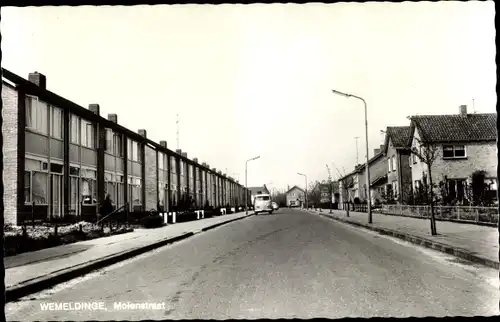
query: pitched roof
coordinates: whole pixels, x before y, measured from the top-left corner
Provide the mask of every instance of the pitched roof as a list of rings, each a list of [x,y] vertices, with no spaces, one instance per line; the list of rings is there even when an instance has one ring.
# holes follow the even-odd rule
[[[406,149],[410,147],[409,143],[411,134],[411,126],[393,126],[391,127],[387,127],[384,147],[387,151],[388,144],[390,139],[394,148],[399,149]]]
[[[304,189],[301,188],[296,185],[294,186],[287,191],[286,194],[287,194],[291,191],[295,189],[297,189],[301,191],[301,192],[305,192]]]
[[[370,165],[384,155],[384,151],[381,150],[378,154],[375,155],[368,161]],[[364,163],[359,165],[355,168],[356,173],[357,172],[360,172],[365,170],[366,164]]]
[[[384,174],[374,179],[371,179],[371,183],[370,186],[373,187],[385,182],[386,182],[387,178],[388,178],[387,173]]]
[[[249,189],[252,195],[263,193],[269,194],[269,193],[268,189],[264,186],[259,186],[261,187],[248,187],[248,191]]]
[[[422,140],[429,143],[454,142],[492,141],[496,141],[497,137],[497,113],[485,113],[483,114],[467,114],[466,116],[454,115],[424,115],[412,116],[411,131],[410,141],[413,136],[414,129],[417,127]]]

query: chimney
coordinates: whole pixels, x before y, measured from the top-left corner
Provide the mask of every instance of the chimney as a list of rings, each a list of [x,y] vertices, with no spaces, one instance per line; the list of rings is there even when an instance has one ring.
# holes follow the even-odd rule
[[[210,165],[207,163],[206,162],[206,167],[210,169]]]
[[[198,158],[193,158],[193,161],[196,163],[198,163]]]
[[[187,156],[187,152],[182,152],[182,154],[181,155],[185,158],[189,157]]]
[[[46,79],[45,75],[39,73],[35,71],[34,73],[30,73],[28,77],[28,80],[32,83],[33,83],[42,89],[46,90]]]
[[[97,115],[100,115],[100,108],[99,104],[89,104],[89,110],[93,113]]]
[[[182,150],[180,149],[176,149],[176,153],[180,155],[182,154]]]
[[[145,138],[147,138],[147,131],[144,129],[139,129],[138,132],[138,134]]]
[[[460,116],[465,117],[467,116],[467,106],[465,105],[460,105],[459,110],[459,112]]]
[[[380,145],[380,151],[384,151],[384,145],[382,145],[384,144]]]
[[[117,114],[108,114],[108,120],[116,124],[117,124]]]
[[[379,149],[374,149],[374,156],[378,155],[379,154],[381,150]]]
[[[159,142],[159,143],[163,148],[167,148],[167,141],[162,140],[162,141]]]

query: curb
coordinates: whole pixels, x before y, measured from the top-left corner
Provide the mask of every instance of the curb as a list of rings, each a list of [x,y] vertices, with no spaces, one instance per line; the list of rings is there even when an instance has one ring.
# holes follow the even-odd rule
[[[325,214],[318,214],[324,217],[351,225],[375,231],[381,234],[391,236],[418,245],[452,255],[459,258],[495,269],[499,269],[500,263],[486,258],[475,255],[469,251],[456,247],[441,243],[428,239],[405,233],[401,233],[396,231],[384,228],[371,226],[369,225],[350,221],[340,218],[329,216]]]
[[[11,287],[6,288],[5,293],[6,302],[12,302],[18,299],[37,292],[44,290],[97,270],[131,258],[172,243],[177,242],[195,235],[198,233],[191,232],[178,236],[169,238],[144,246],[128,250],[91,261],[57,271],[42,277],[32,279]],[[252,216],[253,214],[233,219],[203,228],[201,231],[206,231],[231,222]]]
[[[238,217],[240,218],[233,219],[223,222],[219,223],[206,227],[202,228],[202,230],[200,231],[204,232],[215,228],[223,225],[226,224],[239,220],[247,218],[253,215],[254,214],[250,214],[243,217]]]

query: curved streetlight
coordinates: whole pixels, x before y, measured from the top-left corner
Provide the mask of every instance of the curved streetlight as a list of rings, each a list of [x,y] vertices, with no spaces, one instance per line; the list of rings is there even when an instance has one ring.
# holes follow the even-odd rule
[[[247,166],[249,161],[252,161],[260,158],[260,156],[258,156],[247,160],[245,166],[245,202],[245,209],[247,215],[248,213],[248,194],[247,177]]]
[[[367,109],[366,100],[358,96],[337,91],[337,90],[332,89],[333,93],[344,97],[351,98],[355,98],[362,101],[364,104],[365,127],[366,150],[366,176],[367,196],[367,200],[368,222],[372,223],[371,201],[370,184],[369,160],[368,135]]]
[[[308,209],[307,196],[307,176],[306,174],[298,173],[297,174],[305,177],[305,201],[306,209]]]

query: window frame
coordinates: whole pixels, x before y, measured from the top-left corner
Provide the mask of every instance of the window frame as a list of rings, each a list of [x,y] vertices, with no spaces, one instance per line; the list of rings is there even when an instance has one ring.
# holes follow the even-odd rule
[[[45,136],[50,137],[51,130],[49,129],[51,128],[50,124],[51,120],[50,116],[51,112],[51,106],[44,101],[40,101],[37,96],[29,95],[25,95],[25,129],[31,132],[39,134]],[[43,119],[40,114],[39,103],[42,102],[45,104],[45,129],[41,129],[38,127],[39,119]],[[29,113],[30,117],[27,117]],[[28,100],[30,102],[28,105]]]
[[[59,140],[63,140],[63,134],[64,114],[64,110],[55,106],[50,105],[50,110],[51,115],[50,120],[50,137]],[[59,137],[54,134],[55,125],[54,127],[54,122],[56,119],[56,111],[59,111],[60,118],[59,125]]]
[[[445,144],[447,145],[443,145],[443,158],[444,160],[457,159],[466,159],[467,157],[467,149],[465,144],[456,144],[450,145],[452,144]],[[450,147],[453,155],[451,156],[445,156],[445,149],[446,149]],[[456,153],[457,150],[462,151],[462,149],[455,149],[458,147],[463,147],[463,156],[457,156]]]

